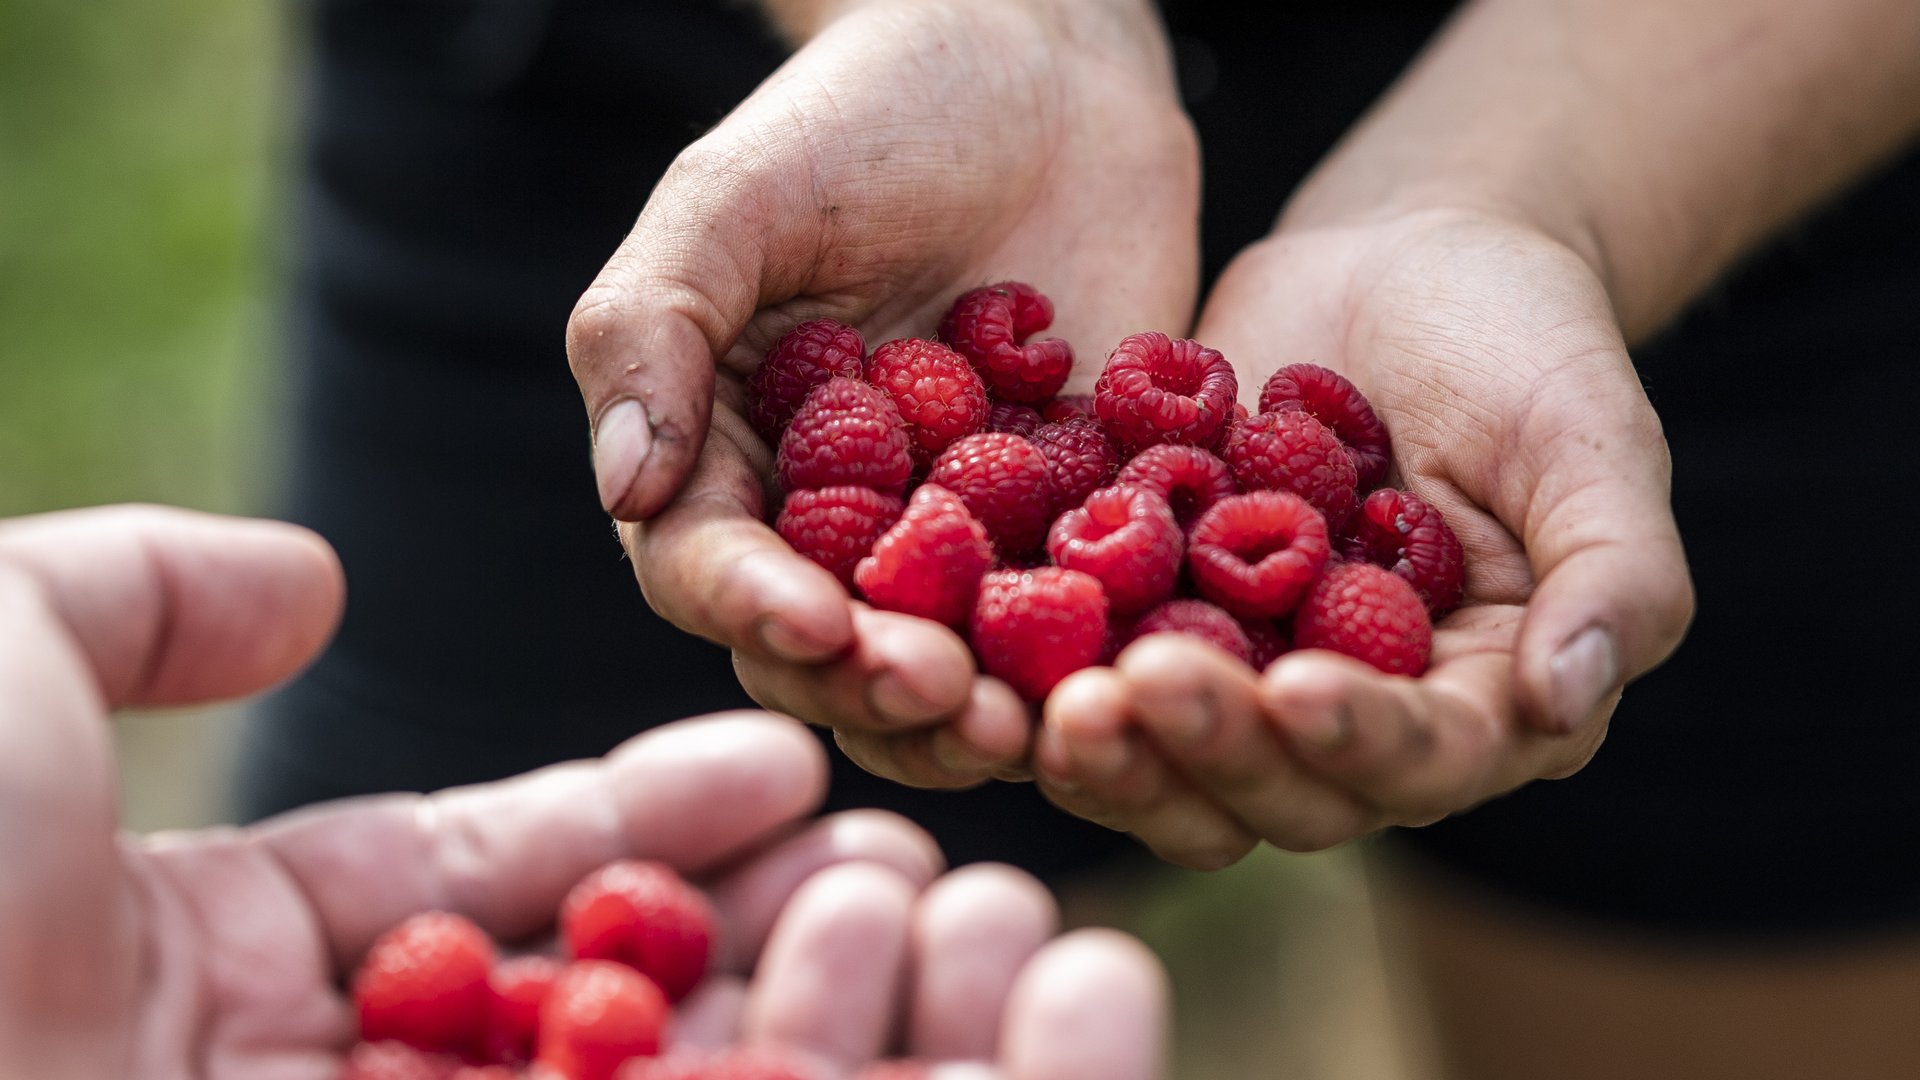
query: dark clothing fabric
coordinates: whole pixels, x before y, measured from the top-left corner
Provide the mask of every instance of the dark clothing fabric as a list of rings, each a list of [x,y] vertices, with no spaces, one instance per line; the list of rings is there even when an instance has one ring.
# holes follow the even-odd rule
[[[256,716],[245,749],[241,796],[252,814],[339,794],[471,782],[605,749],[644,726],[744,702],[723,652],[677,633],[646,611],[594,498],[582,410],[560,346],[570,304],[616,245],[668,161],[779,62],[778,45],[748,11],[701,0],[322,0],[311,7],[314,49],[303,170],[291,513],[339,546],[353,586],[346,623],[326,658]],[[1907,780],[1920,734],[1886,680],[1900,670],[1916,567],[1896,552],[1917,517],[1898,493],[1875,497],[1880,471],[1910,458],[1885,410],[1920,400],[1913,357],[1920,330],[1920,162],[1906,160],[1773,246],[1637,357],[1674,446],[1676,508],[1700,584],[1700,619],[1676,660],[1629,691],[1608,745],[1578,778],[1529,788],[1394,843],[1479,883],[1568,913],[1686,934],[1821,934],[1912,922],[1920,912],[1920,787]],[[1170,0],[1165,9],[1206,158],[1205,262],[1209,276],[1269,227],[1285,196],[1440,25],[1446,4],[1383,0],[1304,7]],[[1050,810],[1026,786],[998,785],[963,795],[916,793],[868,778],[836,755],[835,805],[889,805],[929,823],[958,861],[1000,857],[1052,874],[1113,855],[1125,841]]]

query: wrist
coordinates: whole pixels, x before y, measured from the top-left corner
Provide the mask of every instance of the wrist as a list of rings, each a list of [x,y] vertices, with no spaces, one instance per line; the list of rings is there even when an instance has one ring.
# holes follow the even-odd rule
[[[922,9],[937,14],[944,10],[959,13],[991,15],[997,13],[1030,17],[1039,31],[1058,43],[1139,44],[1147,38],[1164,53],[1164,33],[1156,10],[1148,0],[762,0],[763,9],[787,41],[796,45],[806,42],[836,21],[862,11]]]

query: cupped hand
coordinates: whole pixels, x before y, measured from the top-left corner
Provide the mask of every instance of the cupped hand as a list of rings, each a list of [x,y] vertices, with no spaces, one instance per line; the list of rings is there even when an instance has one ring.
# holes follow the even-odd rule
[[[1318,849],[1388,825],[1427,823],[1533,780],[1576,772],[1599,747],[1624,684],[1661,662],[1678,645],[1692,613],[1692,587],[1670,507],[1667,448],[1599,279],[1575,251],[1526,225],[1491,214],[1433,211],[1343,226],[1284,227],[1231,265],[1208,302],[1196,335],[1236,362],[1249,403],[1268,373],[1287,363],[1312,360],[1348,374],[1392,430],[1397,483],[1440,509],[1467,549],[1466,605],[1437,625],[1430,670],[1419,678],[1392,677],[1330,652],[1297,651],[1258,674],[1197,643],[1161,638],[1140,641],[1111,668],[1080,673],[1054,692],[1035,753],[1036,770],[1053,800],[1091,819],[1134,832],[1165,857],[1191,866],[1221,866],[1263,839],[1294,850]]]
[[[1162,33],[1151,7],[1136,0],[986,0],[963,4],[911,0],[862,4],[832,22],[727,118],[682,154],[650,198],[635,228],[580,302],[569,327],[569,354],[593,424],[597,480],[651,606],[682,628],[733,648],[742,681],[759,702],[837,729],[843,746],[869,769],[913,784],[954,786],[977,782],[1025,760],[1032,726],[1016,696],[997,680],[978,678],[964,642],[942,626],[857,605],[832,575],[792,552],[767,525],[771,452],[743,418],[743,380],[776,337],[807,317],[832,316],[860,327],[870,343],[929,332],[958,293],[1006,277],[1029,280],[1054,299],[1061,318],[1048,333],[1073,342],[1081,360],[1071,389],[1088,390],[1106,349],[1132,330],[1186,325],[1196,291],[1198,168],[1192,132],[1178,104]]]

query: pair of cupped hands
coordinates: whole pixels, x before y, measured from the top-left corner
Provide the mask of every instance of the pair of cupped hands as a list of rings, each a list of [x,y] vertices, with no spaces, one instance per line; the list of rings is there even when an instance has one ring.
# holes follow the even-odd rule
[[[832,21],[735,111],[680,156],[572,317],[568,349],[593,425],[597,480],[651,606],[678,626],[732,648],[740,680],[760,703],[834,729],[841,747],[869,770],[909,784],[943,788],[1030,777],[1061,808],[1137,836],[1166,859],[1197,868],[1229,864],[1262,839],[1290,849],[1318,849],[1389,825],[1426,823],[1533,780],[1573,773],[1597,750],[1622,687],[1675,648],[1691,615],[1692,591],[1670,507],[1666,442],[1633,368],[1594,258],[1519,214],[1463,202],[1297,198],[1269,236],[1240,253],[1195,313],[1200,150],[1178,100],[1160,27],[1147,6],[1111,1],[1071,7],[989,0],[974,5],[866,3]],[[1467,549],[1466,606],[1438,625],[1431,668],[1421,679],[1393,678],[1331,653],[1302,652],[1258,673],[1197,642],[1157,635],[1059,685],[1036,718],[1006,685],[977,673],[962,640],[941,625],[864,606],[766,526],[771,452],[743,419],[743,380],[772,341],[802,319],[828,315],[859,327],[870,342],[928,333],[955,294],[1006,277],[1030,281],[1052,298],[1079,362],[1069,391],[1088,391],[1109,347],[1135,330],[1189,331],[1235,364],[1247,402],[1279,365],[1313,360],[1352,377],[1392,431],[1396,478],[1443,512]],[[1275,138],[1286,138],[1284,103],[1274,105]]]

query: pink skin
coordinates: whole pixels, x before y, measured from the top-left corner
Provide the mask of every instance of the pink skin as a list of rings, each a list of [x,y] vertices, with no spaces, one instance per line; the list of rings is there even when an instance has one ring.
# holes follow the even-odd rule
[[[237,697],[276,683],[307,662],[333,631],[343,598],[338,562],[316,536],[291,526],[145,508],[68,512],[0,524],[0,834],[10,861],[0,892],[0,1036],[10,1071],[44,1080],[114,1076],[332,1080],[355,1023],[339,982],[381,930],[428,907],[461,910],[504,941],[543,932],[565,890],[589,869],[621,856],[662,859],[690,875],[713,895],[721,923],[715,975],[689,1004],[688,1030],[753,1040],[786,1039],[826,978],[857,1008],[818,1020],[808,1045],[847,1070],[882,1052],[873,1026],[902,1006],[897,990],[911,980],[944,1009],[917,1026],[909,1049],[971,1057],[988,1047],[1014,1079],[1156,1075],[1165,996],[1153,961],[1127,939],[1053,936],[1051,903],[1036,883],[1009,871],[971,870],[934,882],[941,858],[925,836],[899,818],[867,811],[804,822],[822,797],[827,767],[816,743],[789,722],[753,712],[686,722],[636,738],[604,759],[559,765],[509,781],[436,794],[379,796],[327,804],[252,827],[143,837],[119,834],[108,713],[117,707],[173,705]],[[1047,1070],[1046,1060],[1071,1060],[1092,1033],[1047,1021],[1082,1000],[1101,1000],[1135,1027],[1132,1064],[1118,1073]],[[913,942],[869,951],[867,941]]]
[[[742,681],[762,704],[838,729],[844,746],[871,770],[913,783],[963,786],[1022,765],[1030,748],[1030,720],[1006,688],[979,678],[959,636],[940,626],[864,610],[831,575],[792,552],[766,524],[769,451],[741,416],[743,379],[777,335],[805,317],[829,315],[857,325],[871,342],[930,332],[955,296],[983,283],[1023,274],[1055,301],[1061,319],[1047,332],[1080,344],[1083,361],[1070,390],[1089,390],[1107,346],[1138,328],[1186,324],[1197,288],[1198,162],[1190,126],[1180,109],[1155,12],[1138,0],[985,0],[967,5],[859,5],[831,23],[714,130],[685,151],[647,203],[635,229],[579,303],[569,328],[569,354],[594,426],[598,482],[651,606],[678,626],[733,648]]]
[[[1400,479],[1443,512],[1467,549],[1466,605],[1436,628],[1432,668],[1419,680],[1385,676],[1362,664],[1318,650],[1290,653],[1260,675],[1203,647],[1160,635],[1134,644],[1112,668],[1085,672],[1055,690],[1037,743],[1035,769],[1051,798],[1074,812],[1135,833],[1163,856],[1189,866],[1224,866],[1262,839],[1298,851],[1325,847],[1391,824],[1424,824],[1527,782],[1576,772],[1599,747],[1622,684],[1665,659],[1685,632],[1693,596],[1668,500],[1666,444],[1628,359],[1611,306],[1594,272],[1571,250],[1526,227],[1488,215],[1432,213],[1348,227],[1283,230],[1239,257],[1210,299],[1198,336],[1252,367],[1244,386],[1297,357],[1313,357],[1355,379],[1393,432]]]

